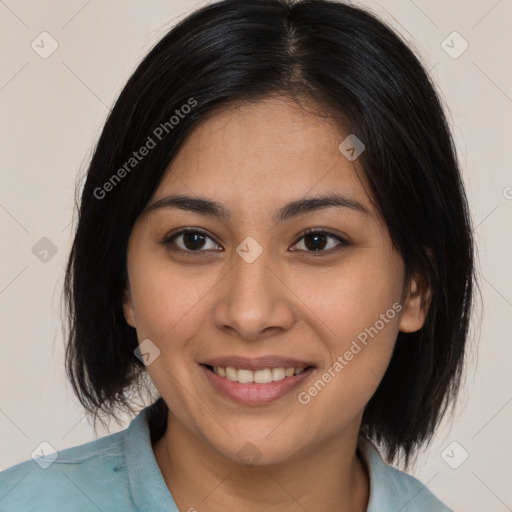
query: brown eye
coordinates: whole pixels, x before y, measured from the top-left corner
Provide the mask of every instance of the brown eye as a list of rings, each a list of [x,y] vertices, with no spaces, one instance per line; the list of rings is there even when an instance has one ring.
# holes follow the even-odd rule
[[[175,250],[192,253],[205,252],[212,250],[216,250],[217,245],[210,236],[207,235],[205,231],[194,229],[187,229],[171,235],[164,238],[161,243],[170,249]],[[214,243],[208,247],[208,240]]]
[[[305,240],[302,244],[305,249],[301,248],[298,250],[304,250],[307,252],[315,252],[330,253],[349,245],[347,241],[341,237],[323,230],[307,230],[300,240]],[[329,239],[339,241],[336,243],[329,242]],[[296,243],[295,246],[301,245],[300,243]]]
[[[204,231],[196,229],[185,229],[167,236],[160,242],[165,246],[172,250],[193,254],[194,253],[198,254],[213,251],[222,251],[213,239]],[[308,230],[301,238],[304,242],[296,242],[295,247],[303,245],[303,248],[293,249],[311,253],[317,253],[321,254],[334,252],[350,245],[344,238],[324,230]]]

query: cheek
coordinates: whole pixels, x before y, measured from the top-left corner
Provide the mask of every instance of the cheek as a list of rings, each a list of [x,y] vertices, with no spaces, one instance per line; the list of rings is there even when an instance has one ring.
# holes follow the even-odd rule
[[[317,377],[307,388],[302,389],[298,397],[299,403],[307,406],[310,417],[323,418],[323,428],[336,432],[351,419],[358,415],[373,395],[381,381],[390,361],[398,332],[401,307],[400,300],[401,283],[393,281],[400,273],[394,274],[388,266],[388,271],[375,265],[372,271],[354,266],[351,270],[330,274],[328,293],[317,288],[309,296],[308,306],[315,312],[317,331],[322,333],[326,354],[324,367],[319,369]],[[302,286],[307,287],[308,281],[303,279]]]
[[[138,343],[146,339],[150,340],[158,347],[160,354],[146,369],[153,383],[172,410],[184,420],[189,416],[186,397],[182,392],[182,382],[186,382],[189,377],[187,373],[189,365],[184,363],[193,360],[193,344],[188,342],[197,331],[202,315],[206,315],[206,299],[207,293],[214,283],[210,283],[208,278],[194,279],[191,274],[194,270],[181,268],[162,257],[155,257],[141,251],[132,260],[137,263],[129,268],[130,283],[136,316]]]
[[[299,297],[308,297],[304,301],[313,314],[308,315],[316,325],[317,331],[324,341],[325,355],[323,372],[337,362],[336,368],[331,370],[335,377],[327,375],[329,391],[324,395],[326,400],[334,405],[342,399],[345,404],[353,402],[355,411],[369,399],[377,387],[388,366],[399,330],[403,273],[401,258],[392,254],[374,254],[369,250],[366,255],[360,253],[344,265],[323,274],[305,272],[296,284],[300,287]]]
[[[198,330],[201,322],[208,316],[208,294],[222,277],[219,273],[207,272],[200,268],[175,264],[160,251],[153,253],[141,250],[133,254],[133,264],[129,266],[130,283],[137,324],[137,333],[140,342],[147,337],[163,350],[174,353],[182,349]]]
[[[293,285],[308,307],[327,336],[335,345],[355,336],[376,323],[391,307],[392,309],[387,319],[386,326],[391,325],[398,330],[399,316],[392,305],[400,302],[403,279],[402,261],[397,258],[372,256],[369,250],[367,257],[358,255],[341,266],[320,271],[316,269],[303,272]]]

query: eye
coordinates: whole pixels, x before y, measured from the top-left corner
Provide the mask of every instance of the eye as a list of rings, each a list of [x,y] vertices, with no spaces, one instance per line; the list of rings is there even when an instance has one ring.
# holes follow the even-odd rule
[[[321,229],[308,229],[303,235],[300,240],[304,240],[306,242],[296,243],[294,247],[302,245],[306,249],[298,249],[301,250],[306,250],[306,252],[312,252],[331,253],[340,250],[349,245],[349,242],[340,236]],[[333,239],[338,241],[339,243],[332,246],[327,249],[326,248],[329,244],[328,239]]]
[[[212,251],[223,251],[223,249],[217,249],[218,245],[206,232],[197,228],[183,229],[176,233],[172,233],[161,240],[161,244],[173,250],[192,254],[197,252],[197,254]],[[304,240],[304,242],[295,242],[294,248],[302,244],[304,248],[292,249],[293,251],[300,250],[307,252],[326,253],[331,253],[340,250],[349,245],[349,242],[340,236],[334,234],[322,229],[310,229],[305,232],[299,240]],[[329,239],[339,242],[336,244],[329,244]],[[208,240],[214,243],[208,247]]]
[[[216,244],[210,236],[203,230],[187,228],[173,234],[168,235],[160,242],[165,246],[171,248],[169,249],[190,253],[196,253],[207,252],[207,250],[217,250],[218,244]],[[208,247],[206,240],[209,240],[213,242],[213,246]],[[172,247],[173,245],[178,247],[176,248]]]

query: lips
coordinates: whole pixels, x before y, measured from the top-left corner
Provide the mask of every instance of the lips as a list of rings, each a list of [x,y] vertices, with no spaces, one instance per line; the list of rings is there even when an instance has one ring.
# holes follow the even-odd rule
[[[222,395],[238,403],[248,405],[265,405],[289,393],[314,372],[315,366],[307,361],[284,357],[267,355],[256,358],[247,358],[235,356],[211,358],[200,364],[203,373],[214,389]]]

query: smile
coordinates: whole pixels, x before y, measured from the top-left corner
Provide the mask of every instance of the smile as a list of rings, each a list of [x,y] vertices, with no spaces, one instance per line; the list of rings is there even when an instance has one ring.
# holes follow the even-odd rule
[[[234,382],[266,384],[275,381],[279,381],[292,376],[301,374],[306,369],[303,367],[292,367],[286,368],[282,367],[276,368],[267,368],[254,371],[245,369],[239,369],[231,367],[213,366],[214,367],[209,366],[209,369],[219,376]]]
[[[244,364],[240,360],[240,366],[245,366],[245,368],[238,368],[234,366],[223,366],[219,364],[211,364],[205,363],[198,365],[210,386],[219,397],[224,400],[228,399],[229,402],[251,406],[266,405],[288,395],[310,376],[314,371],[316,367],[295,361],[300,365],[289,366],[292,360],[283,366],[276,366],[261,361]],[[246,368],[250,365],[258,367],[253,369]]]

